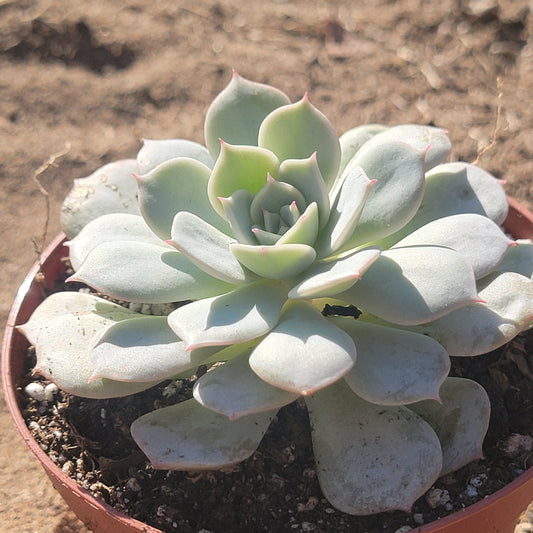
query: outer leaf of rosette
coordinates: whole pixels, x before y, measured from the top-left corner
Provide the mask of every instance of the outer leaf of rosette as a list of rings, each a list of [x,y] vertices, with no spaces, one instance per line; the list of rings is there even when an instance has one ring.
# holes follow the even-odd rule
[[[321,232],[317,246],[319,258],[327,257],[340,249],[349,240],[358,224],[360,217],[375,181],[370,181],[361,167],[350,167],[341,178],[331,192],[331,209],[329,219],[325,227]]]
[[[239,287],[227,294],[195,301],[180,307],[171,313],[168,318],[169,327],[186,343],[188,349],[194,349],[205,346],[239,344],[259,337],[267,333],[278,323],[282,307],[286,300],[286,288],[283,283],[271,280],[259,280],[259,281]]]
[[[339,141],[341,149],[341,157],[338,175],[339,178],[352,158],[361,147],[365,143],[377,134],[386,130],[388,127],[380,124],[365,124],[353,128],[345,132],[339,137]]]
[[[385,140],[381,142],[374,142],[378,135],[362,146],[344,170],[345,174],[357,167],[361,167],[369,179],[376,180],[367,198],[355,231],[341,249],[347,250],[386,237],[404,226],[415,214],[423,198],[425,185],[424,164],[425,152],[417,149],[406,143]]]
[[[340,381],[306,398],[312,429],[313,449],[318,467],[317,472],[320,485],[325,496],[334,507],[346,513],[357,515],[367,515],[390,510],[402,510],[408,512],[415,501],[431,487],[440,474],[442,462],[442,452],[438,438],[431,426],[415,413],[404,406],[383,406],[367,402],[357,396],[344,381]]]
[[[126,382],[144,382],[168,379],[181,373],[191,368],[196,368],[206,359],[216,352],[219,348],[206,348],[195,350],[188,350],[186,344],[169,328],[166,316],[144,316],[132,319],[123,320],[104,329],[96,338],[90,349],[90,354],[94,363],[94,370],[91,381],[97,378],[106,378]]]
[[[321,229],[327,223],[330,212],[330,202],[328,194],[328,190],[318,166],[316,154],[312,154],[308,159],[289,159],[282,161],[279,170],[278,177],[278,181],[290,184],[300,191],[304,197],[307,205],[316,202],[319,214],[319,225]]]
[[[489,173],[473,164],[462,162],[453,162],[436,166],[426,173],[426,182],[424,196],[418,210],[413,218],[402,228],[383,241],[383,247],[388,247],[392,245],[421,227],[437,219],[456,214],[473,213],[488,217],[498,225],[502,225],[508,213],[508,204],[504,190],[500,182]]]
[[[135,420],[131,427],[131,431],[133,438],[147,456],[154,468],[166,470],[210,470],[231,466],[248,458],[256,449],[277,411],[270,411],[247,416],[231,421],[224,415],[217,413],[200,405],[194,398],[178,404],[151,412]]]
[[[281,91],[268,85],[250,81],[240,76],[234,70],[232,79],[228,85],[213,101],[207,111],[204,128],[206,145],[214,160],[218,157],[220,150],[219,138],[231,144],[257,146],[259,128],[265,117],[278,107],[290,104],[289,98]]]
[[[147,174],[138,177],[139,197],[139,204],[143,217],[153,232],[163,240],[170,239],[173,219],[178,212],[183,211],[192,213],[225,233],[230,233],[229,227],[225,220],[215,212],[209,201],[207,193],[208,183],[211,172],[207,166],[191,158],[180,157],[163,163]]]
[[[325,261],[317,262],[310,267],[305,273],[305,278],[290,290],[288,296],[293,299],[306,298],[321,298],[335,295],[347,290],[352,286],[360,279],[362,274],[369,268],[380,255],[380,249],[368,248],[353,253],[342,258]]]
[[[165,246],[165,243],[153,233],[141,216],[123,213],[111,213],[92,220],[70,241],[67,244],[69,248],[69,258],[74,271],[77,271],[89,253],[97,246],[105,242],[128,241],[136,241],[148,243],[160,246]]]
[[[415,331],[431,336],[444,346],[451,356],[470,356],[486,354],[508,342],[533,322],[533,280],[514,272],[496,272],[478,282],[479,296],[484,303],[474,303],[453,311],[434,321],[412,328]]]
[[[37,306],[26,323],[17,327],[26,337],[31,344],[36,344],[40,330],[44,327],[52,320],[58,317],[77,313],[81,314],[85,314],[93,312],[96,314],[118,316],[124,313],[133,317],[133,312],[124,307],[99,297],[93,294],[75,291],[64,291],[51,294]]]
[[[435,246],[414,246],[383,251],[361,279],[345,292],[338,295],[339,298],[360,307],[369,313],[377,316],[389,322],[401,325],[418,325],[434,320],[454,310],[479,300],[474,275],[471,267],[459,253],[448,248]]]
[[[211,276],[196,266],[184,255],[170,248],[143,242],[127,241],[104,242],[90,252],[78,271],[67,281],[81,281],[101,292],[117,299],[145,303],[166,303],[213,296],[229,291],[234,286]]]
[[[234,257],[243,265],[256,274],[262,277],[272,279],[287,279],[298,275],[311,265],[315,259],[316,253],[314,249],[310,246],[303,244],[247,245],[234,242],[228,246]]]
[[[207,149],[201,144],[185,139],[165,139],[161,140],[143,139],[143,145],[137,155],[138,172],[141,174],[146,174],[154,169],[163,162],[179,157],[191,158],[200,162],[212,169],[214,164],[213,160]]]
[[[250,357],[250,367],[261,379],[274,386],[296,394],[308,395],[335,382],[344,376],[353,366],[356,355],[356,348],[350,336],[326,320],[317,309],[305,302],[293,301],[286,305],[279,324],[258,344]]]
[[[125,396],[139,392],[155,385],[157,381],[130,383],[115,381],[107,379],[91,379],[94,369],[94,364],[90,353],[90,349],[96,337],[107,327],[122,320],[131,319],[144,316],[125,309],[119,310],[112,308],[105,311],[103,304],[99,310],[87,313],[62,315],[52,320],[40,330],[36,346],[37,361],[35,371],[56,383],[60,389],[75,395],[90,398],[108,398]]]
[[[440,475],[444,475],[458,469],[472,461],[483,458],[482,443],[488,428],[490,413],[490,401],[483,387],[472,380],[454,377],[446,378],[441,388],[441,403],[429,400],[423,401],[410,405],[410,409],[417,413],[431,425],[438,436],[443,450],[443,465]]]
[[[230,246],[236,241],[192,213],[182,211],[175,216],[171,232],[172,238],[169,242],[187,257],[193,263],[205,272],[227,283],[241,284],[255,277],[246,271],[230,251]]]
[[[496,266],[495,271],[500,273],[505,272],[515,272],[523,275],[533,281],[533,241],[529,239],[518,239],[515,243],[515,245],[508,249],[507,252],[500,263]]]
[[[316,108],[310,103],[307,94],[299,102],[278,108],[267,116],[261,125],[259,132],[259,145],[272,151],[282,161],[289,159],[307,159],[316,151],[318,166],[328,189],[335,179],[338,170],[340,159],[340,147],[337,135],[329,120]]]
[[[355,393],[366,401],[381,405],[403,405],[426,399],[438,400],[439,396],[439,388],[447,376],[450,368],[450,359],[447,352],[438,342],[427,336],[421,334],[343,317],[332,317],[331,321],[351,336],[357,348],[357,358],[354,366],[344,378]]]
[[[87,177],[75,179],[73,186],[63,202],[61,209],[60,221],[62,229],[70,239],[77,235],[86,224],[91,220],[105,214],[121,212],[140,215],[137,199],[137,185],[133,176],[138,171],[137,162],[133,159],[127,159],[106,164]]]
[[[393,141],[402,142],[411,145],[412,147],[425,153],[424,165],[425,171],[445,162],[451,152],[452,146],[446,130],[438,127],[414,124],[403,124],[388,128],[373,137],[366,143],[370,145],[373,143],[379,144],[385,141]]]
[[[397,243],[394,247],[401,247],[423,245],[437,245],[451,248],[461,253],[474,269],[474,276],[478,279],[488,274],[498,265],[509,248],[515,242],[508,238],[503,232],[492,220],[482,215],[468,213],[449,216],[431,222],[415,231]]]
[[[230,197],[236,190],[245,189],[256,195],[265,184],[268,176],[277,177],[280,161],[270,150],[254,146],[245,146],[231,145],[222,141],[222,148],[208,182],[208,196],[212,206],[217,213],[223,217],[226,216],[220,198]]]
[[[280,408],[292,402],[298,398],[298,394],[286,391],[270,385],[258,377],[251,369],[249,363],[249,356],[255,347],[246,347],[239,355],[221,365],[217,366],[202,376],[195,384],[193,392],[194,398],[205,407],[222,414],[233,420],[251,414]]]

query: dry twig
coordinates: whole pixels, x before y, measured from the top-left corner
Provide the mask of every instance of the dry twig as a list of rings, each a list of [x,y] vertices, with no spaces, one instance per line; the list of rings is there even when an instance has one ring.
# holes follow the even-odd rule
[[[45,216],[45,221],[43,227],[41,238],[41,242],[39,244],[35,239],[31,239],[36,253],[40,256],[42,249],[46,244],[50,217],[50,201],[49,194],[42,184],[39,177],[51,167],[57,167],[57,160],[65,155],[70,151],[71,147],[70,143],[66,142],[63,150],[49,156],[48,160],[35,171],[32,177],[33,181],[36,183],[39,190],[44,196],[46,205]]]

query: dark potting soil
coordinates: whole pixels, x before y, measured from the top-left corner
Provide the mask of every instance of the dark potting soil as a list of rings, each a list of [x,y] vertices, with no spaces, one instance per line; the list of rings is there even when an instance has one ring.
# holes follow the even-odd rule
[[[354,517],[335,510],[321,493],[316,474],[308,419],[305,404],[299,401],[281,409],[269,428],[258,449],[249,459],[225,471],[185,472],[154,470],[130,436],[129,426],[139,415],[190,398],[194,381],[207,370],[202,366],[190,380],[167,381],[142,393],[124,398],[104,400],[87,400],[59,391],[52,402],[37,402],[22,393],[25,384],[38,379],[30,373],[35,361],[31,348],[28,353],[26,378],[20,385],[20,401],[24,417],[34,437],[59,468],[100,499],[126,514],[169,533],[307,532],[400,533],[438,519],[472,504],[508,484],[533,464],[533,337],[530,332],[521,335],[505,346],[484,356],[452,358],[452,375],[474,379],[487,390],[492,407],[489,430],[484,442],[484,458],[438,480],[432,488],[415,503],[411,513],[389,512],[367,517]]]

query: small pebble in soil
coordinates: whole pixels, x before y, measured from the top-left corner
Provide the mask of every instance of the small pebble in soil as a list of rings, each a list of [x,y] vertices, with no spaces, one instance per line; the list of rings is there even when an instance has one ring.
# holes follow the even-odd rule
[[[23,389],[26,395],[39,402],[46,401],[46,396],[45,387],[39,382],[31,382]]]
[[[405,533],[412,530],[412,529],[410,526],[406,525],[407,526],[403,526],[394,531],[394,533]]]
[[[430,508],[434,509],[439,506],[444,505],[450,501],[450,496],[447,490],[443,489],[436,488],[432,488],[425,494],[425,499]]]
[[[468,484],[466,488],[463,493],[467,498],[474,498],[478,496],[478,492],[477,488],[469,484]]]
[[[414,513],[413,515],[413,519],[415,523],[420,525],[424,524],[424,517],[422,513]]]
[[[530,453],[533,449],[533,438],[529,435],[523,435],[515,433],[515,434],[510,435],[503,445],[503,452],[507,457],[513,458],[523,453]]]

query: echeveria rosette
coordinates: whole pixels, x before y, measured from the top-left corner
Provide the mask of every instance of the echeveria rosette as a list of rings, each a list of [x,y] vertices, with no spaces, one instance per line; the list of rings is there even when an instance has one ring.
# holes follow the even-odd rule
[[[482,354],[504,343],[529,326],[533,318],[533,245],[525,240],[515,244],[500,229],[508,208],[500,183],[483,170],[466,163],[445,163],[452,147],[444,129],[406,124],[390,128],[375,124],[355,128],[338,138],[331,124],[306,96],[294,104],[277,89],[235,76],[212,104],[205,119],[206,147],[180,139],[145,142],[137,159],[136,179],[141,216],[129,213],[106,214],[88,223],[69,244],[75,279],[119,300],[159,304],[190,300],[166,317],[140,315],[92,295],[60,293],[46,300],[22,329],[37,349],[37,369],[69,392],[90,397],[125,396],[195,369],[200,364],[215,365],[196,382],[191,400],[149,413],[134,422],[131,433],[156,468],[184,470],[218,468],[242,461],[255,450],[278,409],[303,396],[309,409],[318,476],[325,495],[336,508],[352,514],[368,514],[391,509],[407,509],[442,474],[452,471],[481,456],[481,443],[488,424],[489,406],[485,391],[473,381],[448,377],[451,355],[461,356]],[[363,313],[358,319],[321,315],[324,304],[356,307]],[[72,344],[76,353],[68,359]]]

